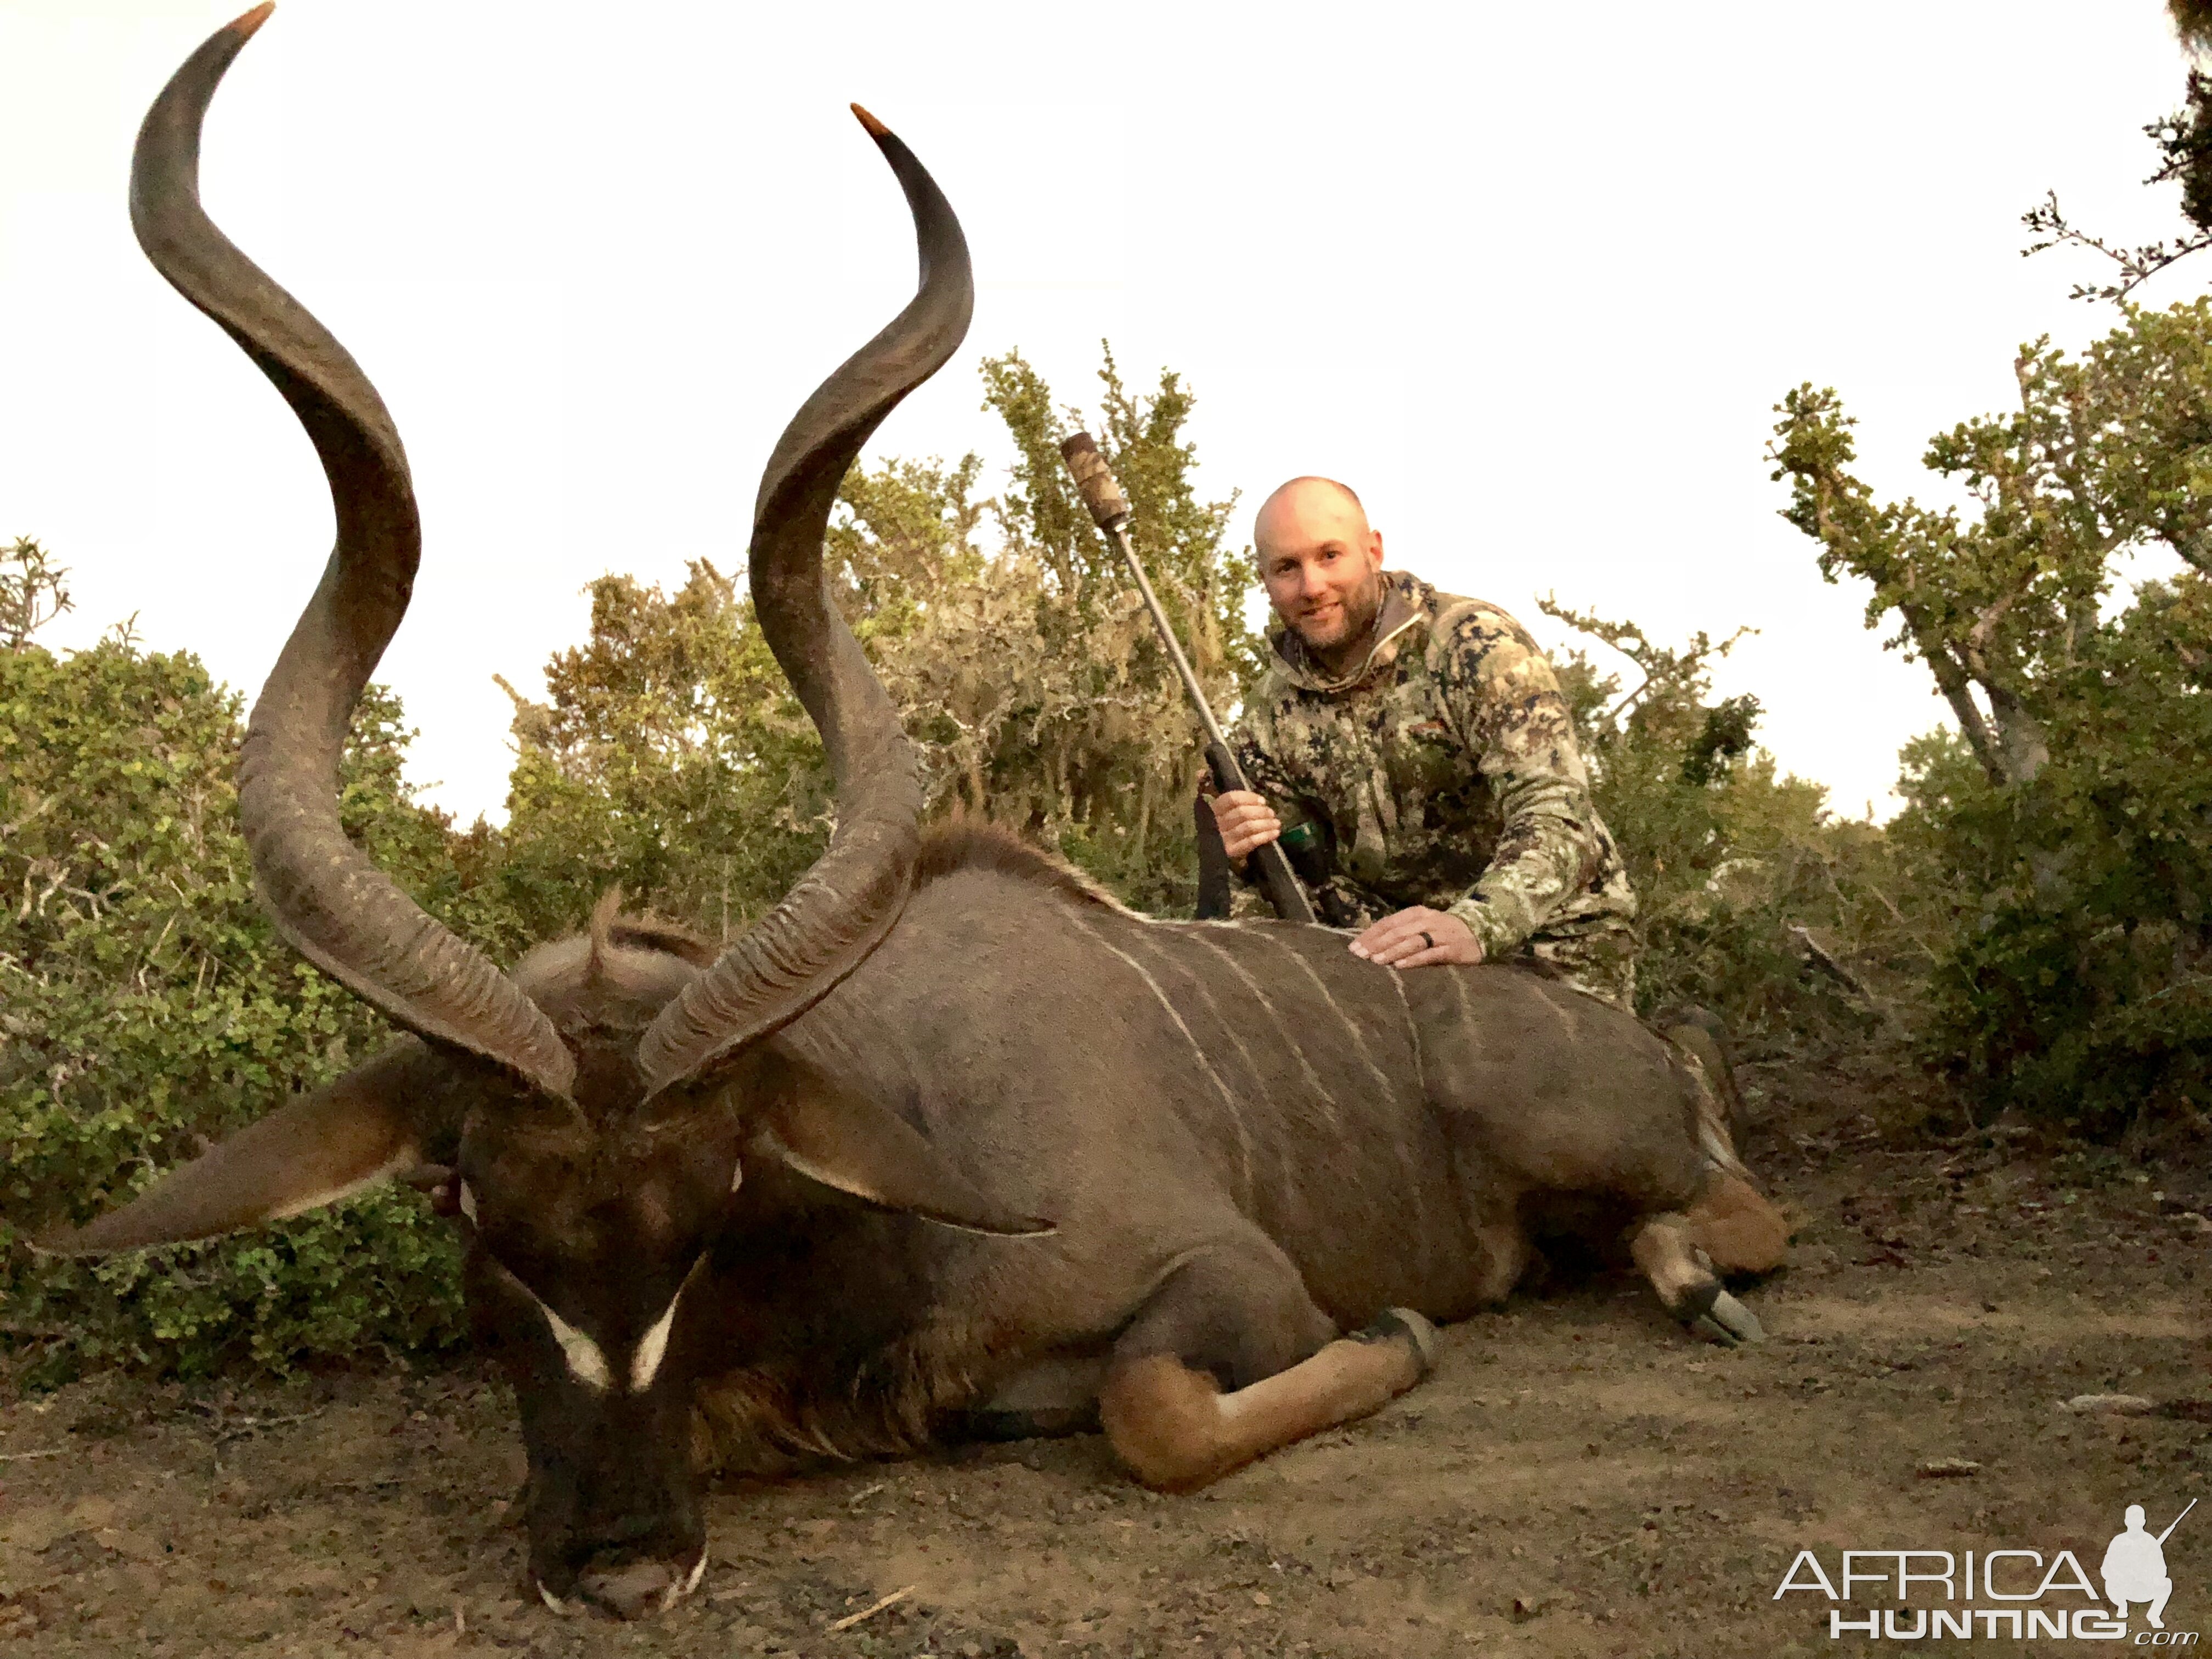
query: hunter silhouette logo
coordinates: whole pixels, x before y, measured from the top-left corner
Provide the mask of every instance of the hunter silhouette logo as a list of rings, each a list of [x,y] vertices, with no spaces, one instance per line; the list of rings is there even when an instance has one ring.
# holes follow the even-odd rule
[[[2198,1502],[2192,1498],[2160,1533],[2149,1532],[2142,1504],[2125,1507],[2123,1531],[2110,1539],[2100,1565],[2102,1594],[2082,1558],[2066,1547],[2047,1557],[2044,1549],[2010,1547],[1955,1551],[1923,1548],[1844,1549],[1832,1572],[1814,1549],[1799,1549],[1773,1594],[1775,1601],[1802,1593],[1825,1601],[1829,1638],[1904,1641],[1942,1638],[2018,1641],[2042,1638],[2117,1642],[2156,1650],[2197,1647],[2202,1632],[2167,1630],[2164,1614],[2174,1588],[2163,1547]],[[2141,1611],[2144,1626],[2130,1632],[2130,1610]]]
[[[2173,1589],[2163,1558],[2163,1544],[2197,1501],[2193,1499],[2165,1530],[2153,1536],[2145,1530],[2146,1512],[2141,1504],[2130,1504],[2124,1512],[2124,1531],[2112,1538],[2103,1558],[2100,1571],[2107,1599],[2114,1604],[2118,1620],[2127,1620],[2130,1603],[2147,1603],[2147,1622],[2154,1630],[2164,1630],[2163,1612]]]

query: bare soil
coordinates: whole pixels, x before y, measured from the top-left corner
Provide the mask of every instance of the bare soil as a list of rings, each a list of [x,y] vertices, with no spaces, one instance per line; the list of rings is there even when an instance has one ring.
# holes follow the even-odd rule
[[[710,1499],[710,1570],[697,1597],[650,1626],[551,1615],[529,1594],[514,1508],[523,1459],[505,1391],[471,1365],[430,1375],[369,1370],[260,1388],[185,1389],[106,1378],[0,1410],[0,1650],[46,1655],[362,1654],[989,1656],[1778,1655],[1856,1650],[2021,1652],[2019,1641],[1836,1644],[1818,1595],[1774,1595],[1796,1552],[1890,1547],[2072,1549],[2093,1573],[2127,1503],[2144,1503],[2156,1528],[2206,1486],[2212,1455],[2204,1176],[1979,1133],[1944,1145],[1878,1121],[1911,1118],[1894,1077],[1844,1066],[1751,1071],[1771,1099],[1750,1155],[1803,1224],[1787,1272],[1746,1292],[1771,1339],[1735,1352],[1698,1345],[1674,1329],[1641,1286],[1607,1275],[1553,1285],[1448,1331],[1436,1376],[1373,1419],[1289,1449],[1194,1498],[1158,1498],[1129,1483],[1097,1437],[987,1447],[720,1488]],[[2203,1506],[2167,1542],[2171,1629],[2212,1631],[2212,1505]],[[2100,1391],[2150,1396],[2166,1408],[2150,1417],[2072,1413],[2060,1402]]]

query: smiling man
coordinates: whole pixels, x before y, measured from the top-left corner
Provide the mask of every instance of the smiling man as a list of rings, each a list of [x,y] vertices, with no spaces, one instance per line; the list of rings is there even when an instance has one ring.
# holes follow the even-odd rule
[[[1224,792],[1213,804],[1227,852],[1237,861],[1278,836],[1328,872],[1316,884],[1317,906],[1333,924],[1360,927],[1352,952],[1395,969],[1504,961],[1536,969],[1626,1009],[1633,994],[1635,900],[1614,841],[1595,811],[1570,713],[1548,660],[1513,617],[1487,602],[1444,594],[1412,575],[1384,569],[1382,540],[1349,487],[1310,476],[1285,483],[1263,502],[1254,529],[1261,573],[1280,627],[1268,676],[1231,736],[1254,792]]]

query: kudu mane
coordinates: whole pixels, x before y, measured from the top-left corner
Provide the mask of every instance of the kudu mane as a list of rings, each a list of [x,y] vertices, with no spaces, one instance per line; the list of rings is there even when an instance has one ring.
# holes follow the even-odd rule
[[[914,874],[916,889],[963,872],[979,871],[1000,874],[1046,890],[1080,905],[1126,912],[1127,907],[1095,880],[1065,860],[1025,840],[1012,830],[984,819],[957,814],[924,830]]]

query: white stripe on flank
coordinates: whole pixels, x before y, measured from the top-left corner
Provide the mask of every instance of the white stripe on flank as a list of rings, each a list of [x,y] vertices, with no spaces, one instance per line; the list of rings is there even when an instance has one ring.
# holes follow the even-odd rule
[[[680,1285],[665,1311],[644,1334],[633,1355],[629,1385],[633,1393],[643,1393],[648,1389],[664,1358],[684,1286]]]
[[[1294,1032],[1261,988],[1229,951],[1203,934],[1193,934],[1193,940],[1219,958],[1267,1012],[1287,1048],[1296,1060],[1315,1096],[1325,1106],[1332,1131],[1339,1127],[1335,1101],[1308,1060]]]
[[[1085,933],[1137,973],[1175,1024],[1229,1109],[1237,1136],[1243,1170],[1246,1200],[1249,1206],[1254,1188],[1252,1169],[1252,1149],[1249,1133],[1234,1097],[1183,1019],[1152,975],[1142,964],[1077,918],[1071,918],[1079,931]]]
[[[1425,1102],[1428,1100],[1425,1062],[1418,1024],[1414,1017],[1405,988],[1403,973],[1393,975],[1391,982],[1397,994],[1407,1023],[1408,1044],[1415,1070],[1416,1084]]]
[[[1207,1009],[1237,1048],[1255,1090],[1263,1099],[1268,1085],[1233,1021],[1224,1017],[1219,1004],[1202,976],[1186,965],[1178,962],[1176,965],[1190,978],[1199,996],[1206,1002]],[[1252,1188],[1249,1142],[1244,1146],[1248,1193]],[[1238,1127],[1241,1141],[1245,1135],[1240,1114]]]
[[[1259,936],[1268,939],[1285,952],[1311,981],[1316,991],[1348,1030],[1363,1063],[1388,1096],[1395,1097],[1399,1091],[1373,1058],[1370,1045],[1357,1023],[1340,1006],[1310,962],[1285,940],[1264,933]],[[1394,971],[1387,969],[1376,971]]]
[[[1271,938],[1297,964],[1352,1036],[1356,1050],[1388,1099],[1401,1099],[1401,1092],[1376,1061],[1364,1033],[1333,996],[1314,967],[1299,951],[1283,939],[1262,933],[1262,938]],[[1405,1135],[1391,1136],[1404,1176],[1404,1189],[1414,1209],[1412,1235],[1425,1256],[1431,1248],[1419,1174],[1415,1170]],[[1426,1111],[1425,1097],[1415,1100],[1417,1110]],[[1395,975],[1399,969],[1381,968],[1370,970]]]

